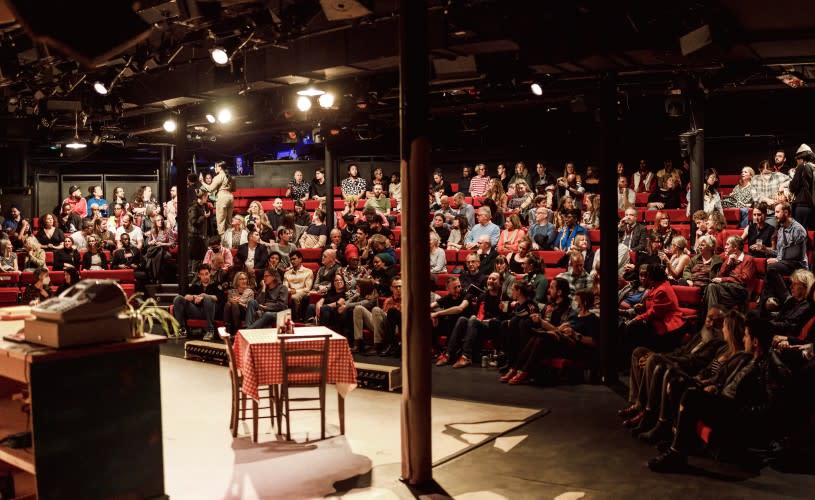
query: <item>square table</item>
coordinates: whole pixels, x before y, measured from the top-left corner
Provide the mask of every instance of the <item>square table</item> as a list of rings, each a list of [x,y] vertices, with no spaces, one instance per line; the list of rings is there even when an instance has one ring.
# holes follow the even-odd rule
[[[283,384],[282,360],[277,329],[241,329],[235,337],[234,350],[236,364],[243,377],[242,391],[255,400],[259,400],[258,391],[259,386]],[[295,334],[309,335],[330,334],[328,360],[327,383],[336,385],[340,418],[341,433],[344,434],[344,397],[357,386],[357,374],[347,338],[323,326],[295,328]],[[308,343],[313,343],[315,348],[319,346],[319,341],[303,339],[304,347],[313,347]],[[301,374],[307,377],[310,374]]]

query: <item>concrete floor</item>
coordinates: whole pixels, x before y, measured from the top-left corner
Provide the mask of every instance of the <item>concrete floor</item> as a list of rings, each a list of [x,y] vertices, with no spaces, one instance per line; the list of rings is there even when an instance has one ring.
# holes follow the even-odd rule
[[[348,410],[365,416],[386,413],[372,425],[349,424],[347,435],[315,444],[324,456],[333,456],[347,467],[318,481],[319,487],[306,490],[296,484],[302,477],[286,477],[292,487],[282,496],[255,491],[251,480],[227,481],[231,489],[213,489],[206,498],[300,498],[324,496],[332,498],[398,498],[517,499],[628,498],[639,496],[650,498],[811,498],[815,487],[815,475],[785,473],[767,466],[757,475],[748,475],[735,468],[698,457],[690,462],[698,468],[694,474],[654,474],[644,464],[658,452],[652,447],[639,442],[621,427],[615,411],[624,405],[624,398],[608,387],[598,385],[508,386],[496,382],[496,371],[474,367],[460,370],[432,367],[434,406],[434,487],[423,491],[409,489],[398,480],[402,470],[398,460],[398,395],[360,389],[352,392]],[[226,431],[225,416],[211,424],[218,439],[219,453],[241,461],[288,452],[293,462],[278,458],[265,464],[261,470],[299,469],[306,456],[295,446],[275,441],[269,433],[262,438],[259,450],[244,437],[233,442]],[[182,477],[189,474],[190,481],[201,474],[182,473],[171,464],[185,462],[182,457],[172,457],[173,437],[165,435],[165,460],[168,490],[172,498],[184,498]],[[190,365],[216,374],[208,389],[202,391],[200,405],[228,405],[210,400],[227,398],[224,368],[191,362],[182,362],[178,366]],[[336,432],[335,412],[328,410],[329,432]],[[184,410],[165,402],[165,422],[170,412]],[[224,468],[238,469],[237,462],[221,461]],[[460,424],[485,420],[498,420],[472,426]],[[168,345],[165,354],[177,355],[178,349]],[[199,423],[187,421],[176,424],[192,428]],[[441,417],[440,400],[449,414]],[[488,416],[499,404],[498,417]],[[438,425],[446,419],[453,423]],[[162,370],[168,364],[164,356]]]

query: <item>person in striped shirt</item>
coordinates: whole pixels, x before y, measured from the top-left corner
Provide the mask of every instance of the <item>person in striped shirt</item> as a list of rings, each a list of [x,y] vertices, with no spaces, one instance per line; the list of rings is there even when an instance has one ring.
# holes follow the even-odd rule
[[[486,173],[486,164],[480,163],[475,166],[476,175],[470,178],[469,190],[471,197],[483,197],[490,187],[490,178]]]

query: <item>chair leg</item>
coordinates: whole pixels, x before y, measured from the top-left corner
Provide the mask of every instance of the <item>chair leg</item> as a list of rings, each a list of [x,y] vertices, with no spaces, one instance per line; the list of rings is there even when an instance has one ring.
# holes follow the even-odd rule
[[[258,402],[252,398],[252,417],[253,425],[252,438],[253,442],[258,443],[258,420],[259,422],[258,414],[259,410],[258,409]]]
[[[288,394],[288,390],[284,389],[285,408],[286,430],[286,437],[287,441],[291,441],[290,428],[290,404]]]
[[[270,412],[269,416],[272,427],[274,427],[275,419],[276,407],[274,390],[274,386],[270,385],[268,389],[269,391],[269,412]]]
[[[282,402],[280,392],[280,385],[274,385],[273,388],[275,400],[275,404],[277,417],[277,425],[278,435],[282,434]]]
[[[340,431],[341,435],[345,435],[345,414],[344,397],[338,393],[338,409],[340,425]]]
[[[325,386],[321,386],[319,397],[320,399],[320,407],[321,429],[321,439],[324,440],[325,438],[325,413],[326,415],[325,406]]]

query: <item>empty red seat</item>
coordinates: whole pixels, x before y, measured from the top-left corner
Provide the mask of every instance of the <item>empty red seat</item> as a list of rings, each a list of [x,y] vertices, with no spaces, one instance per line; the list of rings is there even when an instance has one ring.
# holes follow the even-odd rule
[[[733,187],[738,184],[741,176],[738,174],[729,174],[725,175],[719,175],[719,181],[721,186]]]
[[[675,293],[676,293],[680,306],[695,308],[701,303],[701,288],[690,286],[682,286],[678,285],[673,287]]]
[[[457,257],[458,251],[456,250],[451,249],[447,249],[445,250],[445,254],[446,260],[448,265],[457,263],[458,262],[458,258]]]
[[[555,266],[565,254],[564,252],[557,250],[549,250],[547,251],[533,251],[533,253],[539,256],[546,266]]]
[[[320,262],[322,254],[322,248],[303,248],[299,250],[303,256],[303,260],[306,262]]]

